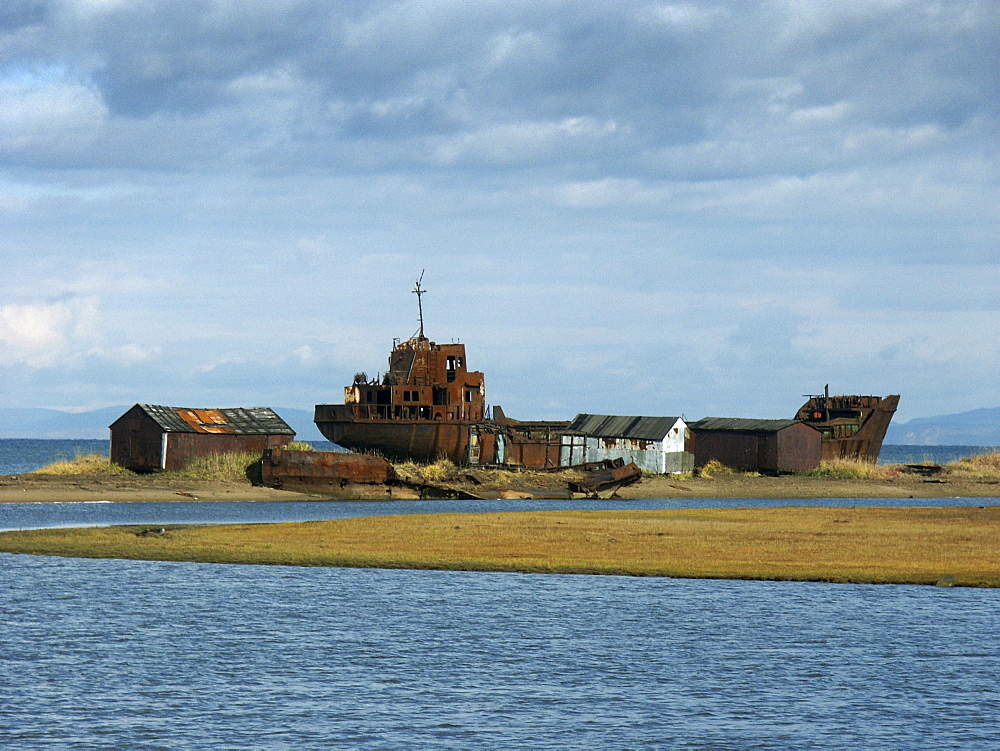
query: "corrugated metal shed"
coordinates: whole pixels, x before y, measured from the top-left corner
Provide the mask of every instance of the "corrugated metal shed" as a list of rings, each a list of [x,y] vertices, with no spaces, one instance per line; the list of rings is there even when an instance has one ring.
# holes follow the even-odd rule
[[[560,466],[573,466],[580,463],[616,459],[634,463],[644,471],[658,473],[679,473],[693,470],[694,454],[689,450],[690,434],[683,418],[668,416],[627,416],[579,414],[563,432],[561,439]]]
[[[694,430],[711,430],[752,433],[771,432],[777,432],[797,423],[797,420],[781,419],[755,419],[708,417],[689,424],[690,428]]]
[[[610,437],[654,441],[663,439],[677,423],[680,417],[618,416],[610,415],[578,414],[564,432],[599,437]]]
[[[111,425],[111,462],[138,471],[179,470],[198,457],[231,453],[258,453],[268,448],[275,448],[288,444],[294,437],[294,430],[270,408],[246,408],[200,409],[168,407],[160,405],[136,404]]]
[[[820,462],[822,437],[818,430],[800,421],[783,419],[705,418],[689,425],[695,439],[695,467],[701,467],[715,460],[734,469],[772,473],[806,471],[815,468]]]
[[[250,408],[183,408],[158,405],[140,404],[139,407],[144,411],[166,432],[223,434],[240,435],[294,435],[294,430],[271,409],[262,407]]]

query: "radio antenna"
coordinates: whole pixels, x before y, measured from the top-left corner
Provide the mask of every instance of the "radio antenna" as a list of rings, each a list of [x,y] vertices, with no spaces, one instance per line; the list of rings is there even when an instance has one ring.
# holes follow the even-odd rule
[[[421,288],[421,283],[425,270],[422,270],[421,274],[418,280],[416,281],[413,293],[417,295],[418,299],[419,325],[419,337],[421,340],[425,338],[424,333],[424,323],[422,309],[422,296],[427,290]]]

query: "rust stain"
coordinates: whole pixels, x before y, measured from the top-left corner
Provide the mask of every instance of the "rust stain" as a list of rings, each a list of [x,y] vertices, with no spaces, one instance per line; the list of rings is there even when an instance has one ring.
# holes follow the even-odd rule
[[[230,434],[234,432],[228,425],[225,417],[219,410],[205,409],[196,410],[190,409],[181,409],[176,412],[181,419],[199,433],[216,434]]]

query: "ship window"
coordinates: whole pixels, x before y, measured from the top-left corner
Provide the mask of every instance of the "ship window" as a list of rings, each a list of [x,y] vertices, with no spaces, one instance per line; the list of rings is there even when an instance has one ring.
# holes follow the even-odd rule
[[[463,358],[461,357],[457,357],[456,359],[456,363],[458,368],[462,368],[464,365]]]
[[[403,402],[407,402],[411,401],[411,392],[409,391],[404,391],[403,394]]]
[[[366,401],[370,403],[374,401],[373,395],[373,391],[369,389],[366,393]]]
[[[473,400],[473,390],[467,388],[464,393],[464,401],[470,404]]]

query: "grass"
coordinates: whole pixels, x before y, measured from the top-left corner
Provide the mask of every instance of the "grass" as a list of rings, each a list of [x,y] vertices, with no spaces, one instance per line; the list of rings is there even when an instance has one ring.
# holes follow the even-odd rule
[[[945,466],[945,473],[952,477],[982,481],[1000,481],[1000,452],[972,457],[963,458]]]
[[[79,455],[71,460],[60,460],[36,470],[31,474],[67,476],[113,477],[131,475],[129,471],[118,465],[111,463],[108,457],[96,454]]]
[[[849,479],[883,480],[895,478],[902,475],[899,471],[889,466],[881,466],[870,462],[848,459],[839,459],[831,461],[823,461],[817,469],[802,473],[808,476],[821,477],[840,480]]]
[[[166,527],[162,534],[135,527],[36,530],[0,533],[0,550],[7,552],[96,557],[236,563],[631,575],[672,577],[920,584],[934,584],[946,577],[961,586],[1000,587],[1000,506],[939,508],[844,508],[810,507],[672,510],[563,511],[508,513],[404,515],[286,524]]]
[[[727,466],[717,460],[713,459],[696,470],[697,476],[710,480],[713,476],[722,475],[732,475],[737,474],[737,470]]]
[[[461,474],[460,468],[448,458],[442,458],[432,463],[401,462],[393,465],[400,476],[408,478],[414,481],[429,484],[437,484],[454,480]]]
[[[261,460],[261,453],[228,453],[199,457],[182,469],[177,471],[163,474],[167,476],[191,480],[213,481],[237,483],[244,483],[248,481],[248,474],[254,467],[258,466]]]

